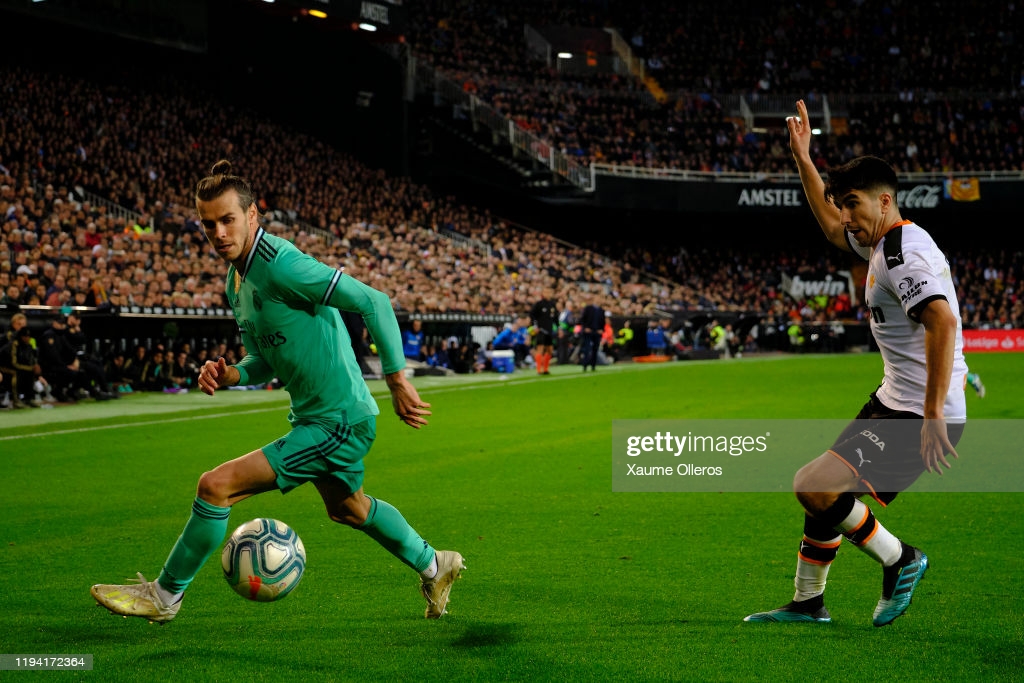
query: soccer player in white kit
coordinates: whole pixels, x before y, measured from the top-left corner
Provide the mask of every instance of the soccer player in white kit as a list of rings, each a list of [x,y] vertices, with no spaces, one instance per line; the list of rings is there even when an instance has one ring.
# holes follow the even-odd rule
[[[868,495],[885,507],[925,471],[937,473],[950,466],[946,455],[958,457],[955,448],[966,423],[965,387],[967,367],[963,357],[962,325],[948,262],[929,234],[901,216],[897,201],[897,177],[891,165],[876,157],[860,157],[829,171],[826,185],[810,157],[811,132],[805,102],[798,101],[798,116],[787,118],[791,147],[810,208],[828,239],[837,247],[855,253],[869,262],[864,295],[871,314],[870,326],[883,360],[883,382],[829,450],[798,470],[793,488],[805,511],[804,534],[799,549],[793,601],[780,608],[747,616],[745,622],[831,622],[823,597],[829,567],[844,537],[883,566],[882,595],[874,611],[873,625],[885,626],[904,613],[930,562],[921,550],[907,544],[881,525],[861,498]]]

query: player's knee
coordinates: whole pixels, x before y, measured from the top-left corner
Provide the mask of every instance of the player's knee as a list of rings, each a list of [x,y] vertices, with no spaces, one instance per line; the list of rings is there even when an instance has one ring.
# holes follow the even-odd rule
[[[345,525],[354,528],[360,528],[365,522],[367,517],[347,512],[340,514],[328,511],[328,514],[331,520],[337,523]]]
[[[229,495],[227,491],[226,484],[215,470],[205,472],[200,476],[197,488],[197,497],[207,502],[218,505],[223,505],[222,501],[226,500]]]
[[[807,512],[814,515],[825,511],[834,503],[838,495],[836,492],[822,491],[827,488],[815,475],[815,470],[808,464],[800,469],[794,477],[793,490],[798,500]]]
[[[834,505],[840,494],[832,492],[820,492],[801,490],[796,490],[795,494],[798,500],[807,513],[814,517],[818,517],[827,511]]]
[[[813,479],[813,474],[809,464],[804,466],[794,475],[793,486],[793,490],[798,499],[802,499],[802,494],[812,489]]]
[[[820,494],[797,490],[795,493],[796,497],[804,509],[813,516],[817,512],[821,511],[820,501],[818,497]]]
[[[341,524],[354,528],[359,528],[365,524],[367,517],[367,512],[358,507],[341,504],[333,508],[328,507],[327,511],[330,519],[335,522]]]

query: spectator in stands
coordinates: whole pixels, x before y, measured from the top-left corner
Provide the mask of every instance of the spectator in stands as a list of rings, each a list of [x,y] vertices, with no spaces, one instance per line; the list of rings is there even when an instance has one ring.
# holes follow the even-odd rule
[[[23,408],[27,406],[38,407],[42,405],[42,401],[36,394],[34,387],[36,380],[41,374],[35,343],[28,325],[22,324],[16,328],[12,327],[11,337],[5,342],[0,344],[0,372],[5,378],[0,386],[0,394],[10,393],[10,405],[16,409]]]
[[[726,357],[730,357],[729,344],[729,337],[725,328],[718,319],[713,319],[709,326],[709,333],[711,349]]]
[[[653,319],[648,322],[646,334],[646,344],[650,355],[659,356],[664,355],[668,344],[664,329],[658,320]]]
[[[494,350],[493,342],[488,342],[485,347],[478,344],[474,344],[474,355],[473,368],[474,372],[490,371],[494,369],[492,358],[492,354]]]
[[[179,347],[172,361],[169,366],[168,373],[170,384],[164,391],[175,390],[174,393],[186,393],[190,389],[194,388],[198,379],[199,369],[189,355],[187,348]]]
[[[18,308],[22,302],[21,288],[16,284],[9,284],[6,288],[2,296],[0,296],[0,305],[12,308]]]
[[[422,329],[422,321],[417,318],[411,321],[411,326],[403,332],[403,352],[407,360],[418,362],[423,362],[424,358],[423,349],[425,341],[425,334]]]
[[[165,353],[162,347],[156,347],[150,351],[144,363],[140,378],[141,389],[148,391],[161,392],[171,387],[168,364],[166,362]]]
[[[634,333],[631,320],[627,318],[623,321],[623,325],[616,333],[613,346],[612,354],[616,361],[620,360],[628,356],[632,345],[632,341],[634,337]]]
[[[325,226],[344,240],[316,245],[327,259],[345,259],[353,273],[359,268],[381,280],[380,288],[395,292],[402,309],[416,313],[450,310],[510,314],[530,303],[516,300],[513,287],[532,286],[538,274],[550,269],[564,273],[555,288],[562,299],[578,274],[603,271],[624,300],[630,297],[628,269],[591,251],[566,249],[546,237],[513,230],[483,212],[431,195],[425,188],[384,176],[340,155],[322,155],[304,138],[275,129],[270,142],[280,149],[300,146],[311,151],[302,163],[324,175],[341,179],[345,193],[322,189],[320,197],[308,198],[283,188],[270,201],[272,210],[294,214],[272,227],[292,240],[311,239],[294,226],[301,220],[318,222],[322,213]],[[142,190],[129,190],[125,184],[147,152],[146,148],[120,150],[116,157],[105,151],[118,146],[98,144],[88,158],[50,156],[41,166],[32,146],[5,155],[7,189],[0,191],[6,221],[0,228],[0,276],[7,272],[7,302],[11,285],[17,287],[17,303],[27,303],[30,295],[45,304],[37,289],[47,275],[38,257],[51,243],[59,271],[76,290],[83,274],[94,303],[100,303],[93,287],[106,248],[106,269],[124,275],[123,287],[101,285],[111,298],[127,297],[140,305],[162,305],[168,295],[154,275],[169,260],[196,267],[208,282],[223,275],[214,255],[194,242],[166,242],[166,234],[119,237],[124,224],[104,215],[105,209],[76,199],[55,179],[61,176],[88,179],[87,190],[122,202],[125,207],[143,206],[155,219],[158,200],[163,203],[170,220],[200,238],[193,213],[165,180],[196,164],[188,159],[167,160]],[[671,96],[666,111],[630,102],[622,107],[623,96],[646,96],[626,80],[602,79],[589,83],[573,82],[556,73],[539,74],[508,51],[509,62],[502,65],[502,79],[520,80],[525,74],[539,83],[519,98],[526,115],[550,136],[561,136],[578,147],[599,148],[630,163],[726,170],[730,165],[758,170],[788,170],[788,153],[779,142],[783,132],[744,137],[712,98],[687,93]],[[910,86],[890,87],[898,78],[886,67],[877,83],[893,92],[893,101],[852,105],[848,132],[821,137],[823,159],[833,145],[857,151],[906,156],[906,139],[918,139],[918,151],[905,159],[909,170],[949,170],[1021,167],[1020,114],[1012,99],[991,101],[932,95]],[[658,252],[644,271],[669,277],[676,283],[653,296],[626,304],[605,296],[602,307],[635,306],[634,313],[649,312],[654,304],[672,309],[769,310],[771,294],[755,284],[762,273],[751,267],[717,281],[711,269],[722,261],[708,257],[702,272],[697,254],[685,259]],[[34,107],[42,118],[49,113],[72,130],[88,125],[75,112],[96,111],[96,118],[115,120],[122,103],[105,98],[103,88],[86,83],[71,93],[53,76],[3,69],[0,78],[12,107]],[[735,74],[700,74],[699,63],[720,71],[720,64],[697,49],[701,61],[678,56],[674,62],[662,41],[665,37],[647,11],[642,28],[646,56],[659,55],[664,65],[658,76],[704,84],[705,76],[724,90],[761,79],[764,61],[751,44],[746,54],[737,56]],[[964,284],[972,293],[964,326],[1012,325],[1022,317],[1019,302],[994,279],[979,279]],[[550,112],[541,111],[545,101],[579,106],[587,122],[607,116],[604,129],[622,129],[617,142],[610,133],[559,132],[551,128]],[[175,95],[167,107],[181,111],[181,125],[167,125],[165,142],[190,154],[217,142],[209,137],[192,146],[186,135],[191,117],[206,119],[213,115],[208,104],[194,105]],[[442,245],[434,225],[486,244],[500,245],[501,258],[489,261],[471,251]],[[776,91],[788,83],[805,83],[794,74],[827,72],[837,67],[827,61],[811,70],[808,63],[781,68],[778,58],[768,80]],[[8,120],[11,141],[42,134],[41,148],[55,148],[64,132],[56,127],[36,133],[26,120]],[[972,86],[984,87],[986,73],[973,73],[961,63],[955,73],[936,68],[945,83],[970,78]],[[937,56],[906,48],[900,58],[912,64],[930,64]],[[1005,6],[972,20],[991,27],[1005,20]],[[475,88],[484,97],[501,97],[501,84],[478,81]],[[125,102],[141,112],[150,93],[127,93]],[[887,136],[877,133],[897,116],[905,134]],[[979,50],[1006,51],[1005,45],[973,45],[969,60],[979,61]],[[447,71],[461,68],[448,49],[439,54]],[[240,129],[272,125],[265,121],[253,121],[245,114]],[[483,18],[472,13],[456,18],[455,28]],[[809,34],[801,46],[805,58],[819,37]],[[835,82],[854,83],[864,77],[851,70]],[[415,281],[415,286],[394,287],[390,283],[398,276]],[[34,188],[20,181],[31,172],[40,176]],[[474,273],[456,280],[455,263]],[[781,25],[788,39],[801,30]],[[25,266],[17,284],[11,280],[19,266]],[[628,139],[643,128],[635,137],[641,148],[633,148]],[[996,306],[979,305],[996,294]],[[637,270],[645,262],[624,260]],[[519,106],[505,95],[503,106]],[[223,295],[210,291],[210,304]],[[28,92],[41,94],[29,103]],[[48,92],[52,111],[44,107]],[[284,165],[270,172],[287,173]],[[769,14],[766,26],[778,20]],[[681,11],[667,4],[666,12]],[[740,76],[752,64],[755,70]]]
[[[451,362],[448,351],[448,344],[447,340],[442,339],[436,347],[432,346],[426,360],[426,364],[431,367],[451,369]]]
[[[518,327],[518,320],[511,322],[506,322],[501,329],[492,340],[491,344],[494,350],[500,350],[504,351],[513,349],[517,341]]]
[[[790,350],[796,352],[802,352],[806,350],[806,337],[804,328],[801,319],[797,318],[791,320],[786,332],[788,336]]]
[[[455,350],[451,356],[453,371],[458,374],[467,374],[473,372],[473,365],[474,355],[472,347],[469,342],[462,342]]]
[[[126,387],[121,393],[130,393],[133,391],[138,391],[144,388],[142,379],[148,356],[148,351],[145,345],[139,344],[134,347],[132,355],[125,359],[123,367],[120,372],[120,381],[122,386]],[[115,381],[117,381],[117,375],[115,375]]]
[[[130,393],[133,391],[131,381],[128,372],[129,366],[128,364],[129,360],[121,349],[114,349],[107,354],[104,365],[104,372],[110,383],[111,391],[117,393]]]
[[[82,324],[81,317],[73,311],[66,316],[66,328],[64,332],[67,342],[74,351],[81,369],[89,383],[88,390],[93,397],[103,401],[118,397],[117,393],[112,391],[105,373],[103,362],[93,350],[93,346],[82,331]]]
[[[107,396],[94,389],[88,377],[81,367],[81,360],[76,349],[69,340],[67,334],[67,318],[61,315],[53,319],[49,328],[43,332],[39,347],[39,358],[42,374],[49,379],[53,392],[59,401],[73,403],[92,396],[98,400],[106,400]]]

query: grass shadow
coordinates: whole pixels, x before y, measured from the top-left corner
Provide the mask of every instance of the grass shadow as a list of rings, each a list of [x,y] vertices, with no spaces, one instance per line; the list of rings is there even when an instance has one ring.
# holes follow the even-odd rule
[[[468,649],[498,647],[512,645],[520,640],[516,626],[512,624],[497,624],[477,623],[467,627],[462,636],[453,641],[452,646]]]

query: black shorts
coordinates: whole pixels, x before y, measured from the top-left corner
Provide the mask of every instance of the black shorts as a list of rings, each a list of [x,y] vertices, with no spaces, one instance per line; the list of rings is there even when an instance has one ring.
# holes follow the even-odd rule
[[[887,407],[872,393],[868,402],[832,445],[830,452],[845,463],[860,481],[864,491],[870,494],[883,505],[888,504],[900,492],[910,487],[925,470],[921,452],[921,433],[923,417],[911,412],[894,410]],[[947,434],[954,447],[963,435],[964,424],[947,424]]]
[[[534,340],[534,346],[553,346],[553,337],[551,332],[549,331],[538,330],[535,335]]]

